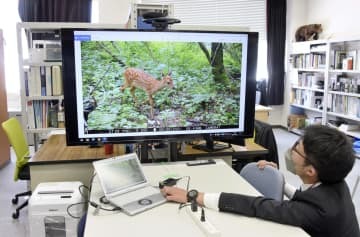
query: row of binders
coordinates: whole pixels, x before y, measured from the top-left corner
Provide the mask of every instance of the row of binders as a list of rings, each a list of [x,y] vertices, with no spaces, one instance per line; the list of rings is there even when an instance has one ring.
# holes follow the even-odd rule
[[[294,55],[292,59],[292,64],[294,68],[303,69],[325,69],[326,61],[326,55],[322,53],[312,53],[308,54]]]
[[[329,111],[346,115],[352,117],[360,118],[360,98],[358,97],[346,96],[344,95],[328,94],[328,101],[330,102],[328,106],[329,107]]]
[[[290,99],[291,103],[298,105],[306,106],[307,107],[317,109],[322,109],[323,103],[323,93],[321,92],[317,92],[305,90],[298,89],[296,90],[292,90],[291,94],[290,95],[291,98]]]
[[[44,100],[40,101],[36,100],[33,101],[31,100],[27,102],[28,125],[28,129],[49,128],[64,128],[64,113],[63,108],[59,101],[55,100],[54,101]]]
[[[26,96],[58,96],[63,94],[62,75],[61,66],[53,65],[55,66],[31,66],[27,72],[25,72],[25,90]]]

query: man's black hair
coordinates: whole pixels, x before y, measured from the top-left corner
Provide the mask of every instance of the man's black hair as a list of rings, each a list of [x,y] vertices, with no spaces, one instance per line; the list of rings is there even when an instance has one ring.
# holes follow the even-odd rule
[[[313,165],[317,172],[319,180],[323,183],[334,183],[342,181],[351,170],[354,164],[355,160],[354,152],[352,148],[352,144],[349,137],[339,130],[322,125],[311,125],[306,128],[303,138],[304,151],[310,162],[307,162]]]

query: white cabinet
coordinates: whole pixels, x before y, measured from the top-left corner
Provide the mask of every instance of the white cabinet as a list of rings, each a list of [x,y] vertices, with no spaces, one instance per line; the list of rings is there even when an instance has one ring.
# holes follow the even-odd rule
[[[360,40],[333,40],[323,41],[324,40],[301,42],[292,44],[290,63],[290,68],[291,88],[290,97],[291,113],[305,114],[307,118],[307,124],[312,123],[318,123],[332,125],[338,127],[342,124],[348,124],[356,126],[340,126],[343,131],[352,136],[360,138],[360,132],[357,132],[356,125],[360,125]]]

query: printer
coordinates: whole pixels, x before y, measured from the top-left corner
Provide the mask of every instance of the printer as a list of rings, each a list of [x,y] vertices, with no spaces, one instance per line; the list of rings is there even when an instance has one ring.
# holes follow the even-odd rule
[[[80,182],[49,182],[47,183],[40,183],[33,192],[29,200],[29,223],[30,237],[66,237],[77,236],[77,227],[79,219],[85,212],[85,200],[78,188],[83,184]]]

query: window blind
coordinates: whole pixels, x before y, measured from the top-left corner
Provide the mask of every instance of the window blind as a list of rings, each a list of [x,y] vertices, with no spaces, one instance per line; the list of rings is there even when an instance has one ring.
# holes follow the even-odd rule
[[[222,26],[239,27],[246,27],[251,31],[259,32],[260,39],[266,39],[265,33],[266,25],[266,0],[164,0],[160,1],[148,0],[142,0],[142,4],[173,4],[174,8],[174,17],[181,20],[181,24],[186,25]]]

